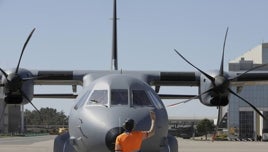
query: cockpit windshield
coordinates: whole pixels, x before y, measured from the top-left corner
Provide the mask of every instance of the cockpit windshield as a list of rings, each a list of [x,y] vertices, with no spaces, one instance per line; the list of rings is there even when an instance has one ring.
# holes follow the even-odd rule
[[[148,97],[146,92],[144,91],[146,90],[132,90],[133,98],[133,105],[136,106],[152,106],[152,104],[150,98]]]
[[[111,92],[111,105],[128,105],[128,90],[126,89],[112,89]]]
[[[89,104],[102,104],[104,105],[108,103],[108,90],[94,90],[91,95],[89,99],[88,105]]]
[[[129,99],[129,93],[128,89],[111,89],[110,100],[110,105],[113,106],[123,105],[138,106],[153,106],[159,109],[163,108],[163,107],[160,102],[150,91],[143,90],[136,89],[138,90],[131,90],[130,95],[131,95]],[[87,101],[87,105],[108,105],[109,99],[108,92],[110,91],[106,90],[93,90],[90,95],[89,99]]]

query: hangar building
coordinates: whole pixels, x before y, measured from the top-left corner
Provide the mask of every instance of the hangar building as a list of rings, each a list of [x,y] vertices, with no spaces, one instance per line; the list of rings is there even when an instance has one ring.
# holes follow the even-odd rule
[[[225,107],[226,114],[227,118],[227,122],[229,133],[229,138],[252,139],[257,139],[257,136],[265,136],[268,131],[268,120],[265,120],[249,106],[244,102],[231,94],[229,105]],[[250,50],[241,56],[229,62],[229,71],[244,71],[252,68],[259,65],[263,64],[268,63],[268,43],[263,43]],[[235,91],[241,96],[247,100],[255,106],[264,114],[264,116],[268,118],[268,85],[261,85],[257,86],[245,86],[241,88],[231,88]],[[268,72],[268,66],[267,66],[257,70],[262,71]]]

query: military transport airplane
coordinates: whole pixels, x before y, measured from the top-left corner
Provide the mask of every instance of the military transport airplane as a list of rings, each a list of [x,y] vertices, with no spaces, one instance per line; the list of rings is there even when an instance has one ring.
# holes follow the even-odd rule
[[[197,98],[205,105],[218,107],[227,105],[229,103],[228,96],[232,94],[249,104],[256,112],[263,116],[259,110],[242,97],[237,94],[231,87],[240,87],[246,85],[252,85],[268,83],[268,73],[253,71],[265,65],[253,68],[247,71],[235,72],[225,72],[223,68],[224,62],[224,53],[225,45],[228,29],[226,30],[220,69],[207,73],[201,70],[195,66],[184,57],[176,50],[174,51],[184,60],[195,68],[198,71],[128,71],[118,70],[117,55],[117,27],[116,0],[114,0],[113,24],[112,68],[110,71],[92,70],[53,71],[31,70],[20,68],[20,63],[25,49],[35,29],[29,35],[24,45],[16,68],[8,70],[4,70],[0,68],[1,74],[1,101],[4,102],[4,108],[8,104],[24,104],[29,103],[33,105],[32,99],[37,97],[50,98],[75,98],[75,103],[69,116],[69,132],[56,137],[54,144],[54,152],[83,152],[87,151],[102,152],[106,152],[113,151],[116,136],[123,131],[122,124],[127,118],[132,118],[137,122],[134,129],[141,130],[148,130],[150,126],[150,121],[149,111],[153,110],[156,114],[156,133],[153,137],[146,140],[142,146],[142,151],[147,152],[178,152],[178,146],[176,138],[168,134],[168,119],[166,109],[161,99],[187,99],[184,103]],[[73,86],[74,93],[77,85],[81,85],[83,88],[79,95],[71,94],[35,94],[34,89],[34,85],[68,85]],[[199,87],[199,95],[193,96],[185,95],[163,94],[158,94],[161,86],[192,86]],[[177,103],[169,106],[173,106],[180,103]]]

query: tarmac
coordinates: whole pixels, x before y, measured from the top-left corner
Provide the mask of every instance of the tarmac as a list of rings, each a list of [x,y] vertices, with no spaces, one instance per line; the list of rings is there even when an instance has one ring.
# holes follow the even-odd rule
[[[6,137],[0,138],[0,152],[16,152],[20,151],[25,152],[53,152],[53,150],[54,140],[55,136],[50,136],[41,136],[23,137]]]
[[[268,146],[268,142],[239,141],[205,141],[185,139],[178,138],[179,148],[179,152],[267,152]],[[28,152],[53,152],[53,144],[55,136],[37,136],[33,137],[10,137],[0,138],[0,152],[15,152],[19,151]]]
[[[211,142],[213,141],[206,141],[196,140],[184,139],[178,138],[179,148],[179,152],[267,152],[268,148],[268,142],[263,142],[245,141],[217,141]]]

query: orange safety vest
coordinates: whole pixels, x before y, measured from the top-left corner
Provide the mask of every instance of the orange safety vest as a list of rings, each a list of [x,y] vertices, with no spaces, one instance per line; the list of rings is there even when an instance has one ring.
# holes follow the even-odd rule
[[[143,138],[148,134],[146,132],[138,131],[133,131],[129,133],[126,132],[119,135],[116,139],[116,145],[120,145],[122,152],[132,152],[139,151],[141,147],[142,142]]]

